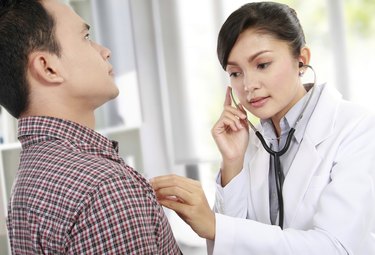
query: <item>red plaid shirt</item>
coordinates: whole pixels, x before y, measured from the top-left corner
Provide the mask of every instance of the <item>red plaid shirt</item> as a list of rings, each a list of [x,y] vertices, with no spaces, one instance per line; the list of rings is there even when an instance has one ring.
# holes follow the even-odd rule
[[[145,179],[128,165],[119,157],[117,143],[109,140],[96,132],[73,122],[49,117],[30,117],[20,119],[18,130],[22,148],[20,164],[8,209],[7,225],[13,254],[156,254],[181,254],[161,205],[157,203],[153,190]]]

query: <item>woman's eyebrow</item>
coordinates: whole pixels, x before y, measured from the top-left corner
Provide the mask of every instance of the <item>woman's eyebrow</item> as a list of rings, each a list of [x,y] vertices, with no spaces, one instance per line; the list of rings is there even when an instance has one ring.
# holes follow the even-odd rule
[[[251,62],[260,55],[264,54],[265,53],[271,52],[271,50],[261,50],[257,52],[252,55],[248,58],[248,62]],[[239,65],[234,61],[228,61],[227,65]]]

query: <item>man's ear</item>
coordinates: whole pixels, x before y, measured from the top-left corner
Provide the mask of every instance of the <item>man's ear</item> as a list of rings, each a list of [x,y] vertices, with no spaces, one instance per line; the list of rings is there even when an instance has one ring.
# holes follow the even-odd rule
[[[29,66],[28,64],[30,78],[37,81],[42,84],[58,85],[65,81],[62,75],[60,62],[58,56],[50,53],[44,52],[32,52],[29,57]]]

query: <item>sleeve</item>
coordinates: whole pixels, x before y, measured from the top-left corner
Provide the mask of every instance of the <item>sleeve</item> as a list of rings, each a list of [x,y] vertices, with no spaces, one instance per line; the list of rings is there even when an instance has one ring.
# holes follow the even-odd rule
[[[315,255],[327,254],[358,255],[375,254],[375,150],[375,144],[372,139],[375,135],[375,123],[374,118],[366,118],[348,132],[341,134],[341,141],[331,171],[331,181],[322,192],[313,219],[313,226],[309,229],[298,229],[290,228],[282,230],[277,226],[273,226],[246,219],[237,218],[222,214],[216,213],[216,230],[215,241],[207,241],[209,254],[245,254],[290,255],[294,254]]]
[[[179,254],[179,250],[174,238],[169,224],[162,209],[153,198],[151,193],[146,192],[142,186],[135,182],[132,178],[123,176],[109,179],[100,185],[85,203],[84,211],[79,216],[70,236],[69,254]]]
[[[331,239],[325,231],[317,229],[309,231],[305,231],[293,229],[288,229],[282,230],[277,226],[260,223],[256,221],[231,217],[220,214],[216,214],[216,232],[215,241],[210,241],[207,243],[208,247],[208,254],[222,255],[227,254],[256,254],[279,255],[290,255],[299,254],[310,255],[333,254],[348,254],[338,243]]]
[[[250,176],[249,161],[250,155],[255,153],[250,149],[254,146],[250,143],[249,144],[245,156],[244,160],[243,169],[224,187],[221,186],[221,169],[219,172],[216,179],[216,188],[214,205],[213,210],[218,213],[224,214],[229,216],[241,218],[249,218],[248,205],[250,185]]]
[[[214,211],[223,214],[230,216],[242,218],[246,218],[247,214],[247,203],[243,202],[247,200],[249,188],[249,177],[248,170],[244,169],[236,176],[224,187],[222,187],[220,181],[221,175],[219,172],[216,182],[216,191],[215,196]]]

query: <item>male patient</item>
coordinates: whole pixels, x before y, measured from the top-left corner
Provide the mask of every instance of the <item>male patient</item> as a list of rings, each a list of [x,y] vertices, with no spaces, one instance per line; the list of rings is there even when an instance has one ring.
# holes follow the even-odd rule
[[[118,90],[114,82],[112,68],[108,61],[112,52],[90,40],[89,27],[72,9],[56,0],[0,0],[0,104],[4,106],[8,112],[18,119],[18,134],[22,149],[19,169],[10,200],[8,211],[7,225],[13,254],[181,254],[166,217],[161,207],[156,201],[153,191],[146,180],[130,167],[119,157],[117,143],[109,140],[94,131],[95,125],[94,110],[118,95]]]

